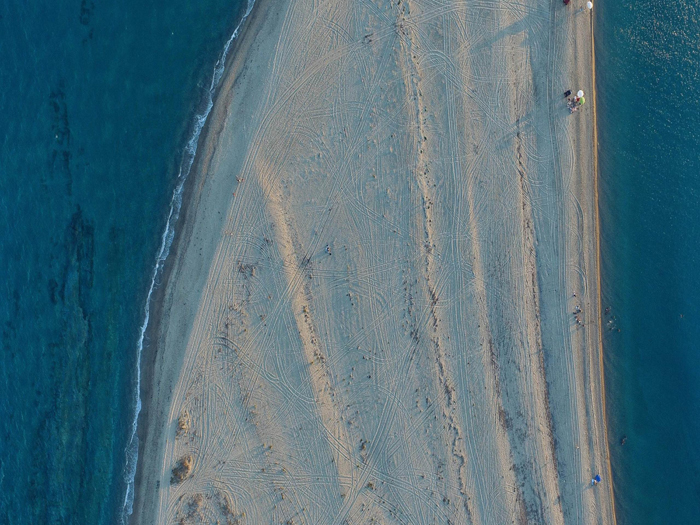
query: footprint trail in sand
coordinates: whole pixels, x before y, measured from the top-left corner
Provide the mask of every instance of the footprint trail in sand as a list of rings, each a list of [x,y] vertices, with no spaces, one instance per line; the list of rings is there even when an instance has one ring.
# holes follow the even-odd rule
[[[570,77],[590,66],[590,59],[570,57],[572,39],[590,39],[588,23],[548,1],[482,1],[296,0],[271,6],[262,1],[244,62],[234,66],[218,100],[201,163],[203,174],[187,217],[189,242],[179,244],[176,276],[168,284],[169,309],[190,308],[192,316],[169,314],[158,343],[164,351],[183,356],[174,383],[153,511],[157,523],[413,523],[417,524],[614,523],[610,493],[587,487],[592,471],[605,468],[607,452],[598,378],[598,315],[594,196],[590,113],[570,116],[558,95]],[[171,484],[172,469],[185,457],[187,473]],[[578,326],[571,312],[580,303],[585,323]]]

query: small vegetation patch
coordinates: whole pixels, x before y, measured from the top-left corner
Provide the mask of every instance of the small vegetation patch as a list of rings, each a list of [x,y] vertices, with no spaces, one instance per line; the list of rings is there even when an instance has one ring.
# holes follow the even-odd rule
[[[186,455],[180,459],[172,470],[171,484],[177,484],[182,482],[189,476],[191,472],[193,459],[191,455]]]

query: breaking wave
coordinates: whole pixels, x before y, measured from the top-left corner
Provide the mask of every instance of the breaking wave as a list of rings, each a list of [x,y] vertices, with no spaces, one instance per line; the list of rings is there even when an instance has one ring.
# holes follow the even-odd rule
[[[124,471],[126,486],[121,523],[126,525],[132,513],[135,490],[135,479],[138,456],[138,447],[137,424],[142,405],[140,396],[141,378],[141,360],[145,334],[149,323],[151,299],[169,253],[175,234],[175,228],[181,209],[183,188],[195,159],[199,137],[212,108],[215,94],[225,69],[226,59],[232,43],[238,36],[241,28],[253,9],[256,0],[248,0],[246,11],[225,45],[215,65],[206,98],[206,105],[204,110],[196,114],[193,120],[193,130],[184,150],[176,185],[171,200],[168,217],[157,255],[144,308],[144,319],[141,326],[137,346],[136,373],[136,381],[134,399],[134,415],[131,428],[131,433],[126,448],[126,461]]]

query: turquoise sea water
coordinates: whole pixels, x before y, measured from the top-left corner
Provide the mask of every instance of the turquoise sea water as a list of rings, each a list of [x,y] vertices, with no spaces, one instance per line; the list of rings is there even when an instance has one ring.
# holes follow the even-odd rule
[[[135,450],[132,435],[136,401],[138,343],[153,271],[183,160],[187,166],[187,145],[197,125],[195,115],[205,112],[215,63],[248,6],[247,0],[157,1],[37,0],[0,3],[0,216],[0,270],[0,495],[0,524],[116,524],[122,519]]]
[[[612,309],[605,318],[606,384],[610,439],[618,524],[700,524],[700,266],[700,36],[700,2],[696,0],[641,0],[634,2],[598,1],[596,11],[597,96],[600,152],[603,302]],[[624,435],[628,437],[624,447],[619,444]]]

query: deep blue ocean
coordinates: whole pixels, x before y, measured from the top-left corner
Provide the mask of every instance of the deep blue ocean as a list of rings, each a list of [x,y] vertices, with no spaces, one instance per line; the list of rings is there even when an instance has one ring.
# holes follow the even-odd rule
[[[248,0],[166,1],[120,0],[4,1],[0,3],[0,342],[0,524],[111,524],[123,521],[135,450],[132,434],[137,401],[139,339],[156,260],[159,254],[175,191],[189,165],[197,131],[207,111],[213,72],[229,39],[248,7]]]
[[[611,309],[604,319],[605,371],[609,432],[618,524],[700,524],[700,2],[696,0],[641,0],[622,2],[599,0],[595,8],[596,38],[597,109],[600,147],[600,200],[602,239],[603,306]]]

